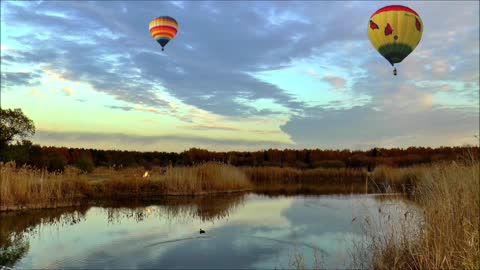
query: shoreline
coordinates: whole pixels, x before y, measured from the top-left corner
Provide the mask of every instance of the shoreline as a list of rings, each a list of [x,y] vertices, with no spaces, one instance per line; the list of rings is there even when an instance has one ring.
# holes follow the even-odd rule
[[[146,202],[151,201],[158,201],[173,197],[196,197],[237,194],[240,193],[252,192],[252,189],[237,189],[239,190],[211,191],[205,191],[196,193],[176,192],[161,194],[139,194],[147,196],[140,196],[136,193],[133,197],[131,194],[121,194],[112,198],[107,197],[85,198],[79,198],[78,201],[70,202],[37,203],[18,206],[0,206],[0,213],[5,212],[25,211],[32,210],[52,209],[73,207],[86,206],[94,206],[106,203],[115,203],[127,201],[142,201]]]
[[[195,199],[212,196],[234,196],[240,194],[254,194],[264,196],[311,196],[334,195],[348,195],[352,194],[359,195],[395,195],[408,196],[408,194],[396,192],[390,193],[379,193],[378,191],[372,190],[366,193],[364,190],[344,190],[335,189],[334,191],[328,190],[304,192],[305,191],[300,189],[289,192],[282,190],[273,190],[257,189],[244,189],[220,191],[207,191],[196,193],[175,192],[164,194],[140,194],[144,196],[125,194],[121,194],[114,197],[108,197],[82,198],[77,201],[71,202],[57,202],[49,204],[33,204],[17,206],[0,206],[0,213],[29,211],[30,210],[40,210],[92,206],[98,206],[114,204],[128,205],[129,203],[136,202],[146,203],[151,202],[153,203],[176,198],[195,198]]]
[[[373,171],[336,169],[320,170],[295,170],[291,168],[240,168],[218,163],[208,163],[190,167],[170,167],[165,174],[152,170],[152,175],[146,178],[142,176],[145,171],[140,168],[128,168],[117,171],[101,168],[90,174],[81,174],[70,168],[62,173],[51,173],[26,167],[18,168],[8,163],[0,166],[1,177],[0,182],[0,212],[68,207],[94,203],[98,201],[147,200],[154,200],[170,197],[196,197],[247,192],[253,192],[264,195],[306,195],[368,193],[388,193],[397,192],[410,194],[415,192],[416,187],[424,174],[433,168],[432,166],[418,166],[406,168],[396,168],[380,166]]]

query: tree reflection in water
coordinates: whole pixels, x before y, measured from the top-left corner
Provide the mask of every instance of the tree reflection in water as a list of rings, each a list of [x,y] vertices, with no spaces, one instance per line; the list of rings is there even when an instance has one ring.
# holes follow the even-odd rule
[[[84,219],[87,208],[75,209],[68,209],[36,210],[17,212],[19,211],[2,213],[0,215],[0,265],[12,267],[18,261],[25,256],[29,249],[29,243],[27,239],[27,235],[35,235],[38,230],[38,225],[72,225],[77,223]]]
[[[14,232],[6,239],[2,239],[2,243],[0,245],[0,266],[12,266],[26,254],[29,248],[29,244],[24,238],[23,234]]]
[[[153,203],[142,202],[125,204],[106,204],[102,206],[108,217],[107,223],[117,223],[126,218],[140,222],[152,215],[158,216],[159,219],[175,221],[185,221],[198,219],[203,222],[208,221],[214,221],[227,218],[233,210],[244,202],[244,194],[228,195],[202,196],[191,197],[187,196],[169,197],[157,200]],[[66,208],[39,210],[19,211],[0,213],[0,265],[5,266],[12,267],[27,254],[30,246],[28,238],[35,237],[43,225],[52,225],[60,227],[67,226],[71,226],[86,220],[86,214],[91,206],[77,208]]]
[[[173,221],[185,221],[198,219],[203,222],[220,220],[228,217],[233,210],[244,202],[244,194],[228,195],[196,196],[183,196],[169,197],[150,205],[144,203],[140,204],[120,205],[110,205],[104,209],[107,213],[109,223],[119,222],[124,218],[132,218],[139,222],[150,216],[155,215],[162,219]]]

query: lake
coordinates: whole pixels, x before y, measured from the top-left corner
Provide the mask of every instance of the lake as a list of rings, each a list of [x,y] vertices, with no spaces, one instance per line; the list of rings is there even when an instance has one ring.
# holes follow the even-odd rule
[[[154,268],[171,269],[175,268],[202,269],[286,269],[304,263],[306,267],[312,267],[317,257],[317,265],[328,268],[346,268],[351,267],[354,244],[365,238],[362,228],[365,222],[380,224],[385,221],[393,222],[407,217],[404,213],[413,206],[400,196],[371,194],[365,195],[270,196],[254,194],[200,197],[174,197],[150,203],[131,203],[120,206],[104,204],[96,206],[67,209],[35,210],[16,212],[0,213],[0,244],[2,248],[0,260],[3,264],[17,268],[44,268],[97,269],[101,268],[142,269]],[[200,229],[206,230],[204,234],[199,233]]]

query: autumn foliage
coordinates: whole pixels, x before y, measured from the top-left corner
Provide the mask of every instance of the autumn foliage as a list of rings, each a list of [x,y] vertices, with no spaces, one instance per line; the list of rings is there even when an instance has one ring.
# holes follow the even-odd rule
[[[424,147],[394,148],[388,149],[378,148],[378,155],[373,155],[373,149],[365,151],[306,149],[300,150],[286,149],[282,150],[272,149],[250,152],[231,151],[227,152],[216,152],[195,148],[180,153],[170,152],[144,152],[57,147],[50,147],[35,145],[27,141],[14,145],[9,145],[6,150],[1,151],[0,162],[16,161],[17,166],[29,165],[38,168],[46,168],[50,171],[62,171],[68,165],[75,166],[85,172],[91,172],[93,168],[102,166],[119,168],[143,166],[147,169],[157,166],[190,166],[208,162],[220,162],[235,166],[258,167],[286,167],[300,169],[313,169],[317,168],[330,169],[355,168],[373,168],[380,165],[391,167],[404,167],[421,164],[428,164],[440,161],[452,161],[457,160],[466,152],[472,152],[475,159],[479,158],[479,146],[451,147],[440,147],[436,148]]]

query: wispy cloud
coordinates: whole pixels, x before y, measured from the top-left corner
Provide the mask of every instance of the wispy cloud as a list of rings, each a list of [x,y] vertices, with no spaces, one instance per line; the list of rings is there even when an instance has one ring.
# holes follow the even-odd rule
[[[73,92],[72,88],[67,86],[66,87],[62,87],[60,90],[67,96],[72,96]]]
[[[346,84],[346,80],[340,77],[336,76],[324,76],[324,78],[323,79],[329,83],[330,84],[331,84],[335,91],[336,90],[340,90],[344,89],[344,88]]]
[[[143,136],[113,133],[81,132],[69,132],[42,130],[38,130],[34,137],[35,142],[45,145],[78,147],[108,149],[130,150],[149,151],[182,151],[193,147],[210,149],[229,150],[247,149],[251,150],[265,147],[280,148],[284,148],[292,145],[266,140],[247,140],[210,138],[195,136],[172,135],[164,136]]]
[[[220,2],[152,2],[104,1],[92,2],[52,1],[24,2],[2,1],[2,55],[1,88],[11,93],[18,87],[28,88],[21,93],[38,96],[41,88],[65,81],[90,86],[99,96],[107,95],[119,103],[101,105],[115,110],[150,113],[152,118],[172,117],[178,120],[171,128],[189,132],[234,132],[238,129],[250,130],[264,119],[273,121],[297,145],[339,147],[355,145],[371,145],[381,141],[387,144],[426,143],[441,143],[478,129],[479,93],[479,6],[477,2],[407,2],[422,17],[425,30],[421,41],[415,51],[398,66],[399,74],[394,78],[390,65],[372,47],[366,36],[366,19],[383,4],[350,2]],[[179,20],[180,30],[163,53],[148,32],[148,22],[159,15],[158,10]],[[71,98],[72,102],[85,100],[75,88],[56,86],[51,88]],[[267,82],[254,76],[262,72],[280,73],[276,80]],[[298,79],[302,73],[314,79],[308,94],[303,95],[307,87]],[[265,137],[278,135],[273,126],[265,127]],[[197,141],[208,145],[225,145],[221,140]],[[234,145],[245,147],[249,142],[229,141]],[[338,91],[321,91],[326,86]],[[322,102],[312,103],[311,96]],[[95,140],[85,135],[82,140]],[[260,142],[251,145],[262,147]],[[289,68],[292,73],[282,73]],[[263,128],[253,128],[260,133]],[[21,100],[20,92],[15,100]],[[241,126],[248,121],[249,127]]]
[[[31,86],[38,85],[38,80],[37,80],[40,76],[39,74],[31,72],[3,72],[2,70],[1,77],[1,82],[2,88],[5,88],[10,89],[11,87],[20,86]]]

